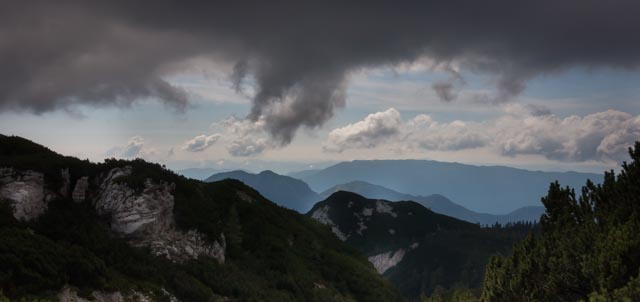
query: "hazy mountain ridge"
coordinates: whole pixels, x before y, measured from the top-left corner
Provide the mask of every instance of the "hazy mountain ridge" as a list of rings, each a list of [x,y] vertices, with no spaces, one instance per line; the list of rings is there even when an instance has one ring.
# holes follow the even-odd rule
[[[227,172],[217,173],[205,179],[205,182],[219,181],[225,179],[237,179],[260,192],[264,196],[268,199],[280,205],[297,211],[301,213],[306,213],[314,204],[322,199],[316,192],[312,191],[305,182],[295,178],[278,174],[268,170],[255,174],[240,170]]]
[[[453,217],[473,223],[479,223],[482,225],[492,225],[497,222],[503,224],[510,222],[525,221],[538,221],[541,215],[544,211],[544,207],[540,206],[532,206],[520,208],[506,214],[498,215],[483,213],[478,213],[467,209],[453,202],[444,196],[437,194],[426,196],[416,196],[402,193],[377,185],[361,181],[353,181],[348,183],[337,185],[319,194],[325,198],[338,191],[346,191],[353,192],[368,198],[377,199],[383,199],[391,201],[415,201],[437,213]]]
[[[499,214],[512,211],[525,206],[540,206],[540,196],[544,196],[550,183],[557,180],[564,185],[572,187],[580,187],[588,178],[598,184],[602,179],[602,175],[576,172],[553,172],[531,171],[501,166],[480,166],[424,160],[357,160],[349,162],[342,162],[314,173],[309,173],[300,178],[313,189],[320,192],[337,185],[355,181],[363,181],[380,185],[390,189],[412,195],[425,196],[438,193],[446,196],[460,205],[473,211]]]
[[[182,175],[188,178],[190,178],[198,180],[204,180],[210,176],[216,173],[228,172],[227,171],[229,170],[223,170],[211,168],[189,168],[185,169],[177,170],[175,172],[180,175]]]
[[[312,169],[308,170],[305,170],[293,172],[286,174],[286,176],[289,176],[294,178],[301,179],[311,176],[323,170],[321,169]]]
[[[237,179],[252,187],[269,199],[281,205],[304,213],[310,209],[313,204],[337,191],[347,191],[356,193],[370,198],[394,201],[415,201],[438,213],[446,215],[470,222],[485,225],[491,225],[497,222],[503,224],[518,221],[537,221],[544,210],[542,206],[533,206],[523,207],[506,214],[498,215],[475,212],[457,204],[446,197],[439,194],[434,194],[427,196],[417,196],[398,192],[387,188],[362,181],[355,181],[335,186],[319,194],[313,192],[305,182],[293,177],[280,175],[268,170],[255,174],[240,170],[218,173],[209,177],[206,181],[213,181],[225,179]]]

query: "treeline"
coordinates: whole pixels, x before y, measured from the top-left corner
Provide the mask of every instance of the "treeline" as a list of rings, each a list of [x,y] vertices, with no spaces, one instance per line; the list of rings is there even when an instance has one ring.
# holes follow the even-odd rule
[[[632,163],[623,163],[621,172],[616,176],[613,171],[605,173],[604,181],[600,186],[588,182],[577,195],[574,190],[556,183],[551,184],[548,195],[542,199],[547,211],[540,220],[541,233],[537,236],[531,234],[522,242],[516,245],[510,257],[493,257],[487,268],[481,300],[486,301],[640,301],[640,143],[636,143],[635,148],[629,150]]]
[[[400,265],[408,267],[422,267],[422,275],[428,276],[428,283],[423,283],[419,288],[419,292],[413,296],[419,297],[421,301],[437,302],[452,301],[478,301],[481,295],[485,269],[492,255],[509,255],[514,244],[521,241],[530,234],[539,232],[539,224],[535,222],[512,222],[504,224],[497,223],[489,227],[485,227],[464,231],[443,231],[439,232],[427,240],[420,252],[435,260],[431,266],[418,263],[411,263],[411,257],[404,258]],[[407,284],[417,283],[410,276],[401,282],[400,290]]]
[[[589,301],[593,302],[616,301],[640,301],[640,143],[629,149],[631,163],[624,163],[618,176],[612,171],[606,172],[602,185],[596,185],[589,181],[579,192],[556,183],[551,183],[547,196],[541,199],[546,209],[539,224],[519,223],[508,227],[531,230],[524,240],[515,245],[509,256],[493,256],[486,268],[482,290],[478,290],[465,287],[437,288],[429,294],[421,297],[423,302],[466,301]],[[498,230],[507,227],[497,224],[490,229]]]
[[[536,221],[520,221],[516,222],[510,222],[503,224],[497,222],[490,226],[489,228],[496,229],[510,229],[515,231],[522,230],[528,231],[529,230],[539,230],[539,228],[540,224]]]

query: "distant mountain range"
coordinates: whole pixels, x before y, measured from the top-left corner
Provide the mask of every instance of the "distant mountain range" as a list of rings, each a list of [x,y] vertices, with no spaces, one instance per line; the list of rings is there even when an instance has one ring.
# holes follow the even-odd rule
[[[540,198],[546,194],[550,183],[557,180],[562,185],[580,189],[589,178],[596,183],[602,182],[602,176],[597,174],[570,172],[553,172],[531,171],[501,166],[479,166],[423,160],[357,160],[359,161],[343,162],[318,171],[297,172],[295,174],[317,192],[322,192],[334,186],[354,181],[363,181],[380,185],[396,191],[417,196],[428,196],[432,194],[442,194],[464,207],[474,211],[495,214],[510,212],[526,206],[541,206]]]
[[[492,225],[497,222],[503,224],[510,222],[521,221],[538,221],[541,214],[544,213],[544,207],[540,206],[534,206],[524,207],[503,215],[498,215],[474,212],[459,205],[450,200],[446,197],[438,194],[434,194],[427,196],[416,196],[402,193],[377,185],[361,181],[355,181],[335,186],[319,194],[325,198],[338,191],[346,191],[359,194],[368,198],[377,199],[382,199],[392,201],[415,201],[437,213],[442,214],[466,221],[483,225]]]
[[[269,170],[263,171],[257,174],[254,174],[239,170],[229,172],[217,173],[205,179],[205,182],[212,182],[227,179],[234,179],[239,180],[258,191],[266,198],[280,205],[297,211],[301,213],[306,213],[314,204],[322,199],[316,192],[312,191],[306,183],[298,179],[291,177],[277,174]]]
[[[175,172],[188,178],[190,178],[198,180],[203,180],[215,173],[225,172],[225,170],[221,170],[212,168],[189,168],[185,169],[177,170]]]
[[[309,177],[323,170],[320,169],[312,169],[308,170],[304,170],[300,171],[292,172],[286,175],[288,176],[299,179],[303,179],[307,177]]]
[[[519,225],[514,227],[497,229],[480,227],[474,224],[436,213],[415,202],[409,201],[392,202],[378,199],[369,199],[351,192],[340,191],[332,194],[325,200],[316,204],[307,215],[330,227],[337,237],[354,247],[364,254],[377,270],[395,284],[406,297],[415,300],[421,292],[432,292],[438,284],[446,288],[461,284],[471,288],[480,286],[484,275],[484,267],[491,255],[498,253],[505,254],[509,252],[511,245],[527,235],[531,225]]]
[[[264,196],[285,207],[305,213],[317,202],[326,198],[337,191],[347,191],[356,193],[369,198],[396,201],[414,201],[419,203],[435,212],[466,221],[483,225],[492,225],[497,222],[503,224],[518,221],[538,221],[540,216],[544,211],[544,207],[540,206],[523,207],[507,214],[498,215],[475,212],[457,204],[446,197],[438,194],[434,194],[427,196],[418,196],[402,193],[377,185],[361,181],[355,181],[335,186],[319,194],[311,190],[306,183],[293,177],[280,175],[268,170],[255,174],[239,170],[219,173],[210,176],[205,181],[209,182],[227,179],[237,179],[254,188]]]

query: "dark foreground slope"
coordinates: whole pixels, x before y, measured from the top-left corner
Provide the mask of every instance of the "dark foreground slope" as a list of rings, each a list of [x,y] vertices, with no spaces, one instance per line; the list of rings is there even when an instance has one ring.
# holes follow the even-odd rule
[[[161,301],[176,297],[183,301],[396,301],[400,299],[395,289],[378,275],[372,265],[356,251],[338,240],[326,227],[296,212],[282,208],[265,199],[255,191],[239,182],[229,180],[211,183],[205,183],[178,176],[158,165],[138,160],[130,161],[110,160],[97,164],[62,156],[22,138],[0,136],[0,287],[2,294],[13,300],[37,298],[53,299],[60,294],[88,297],[118,292],[128,299],[139,300],[142,295]]]
[[[288,176],[280,175],[268,170],[263,171],[257,174],[250,173],[243,171],[237,170],[233,171],[213,174],[204,181],[209,182],[218,181],[226,179],[236,179],[255,189],[268,199],[280,205],[297,211],[301,213],[305,213],[310,210],[314,203],[318,202],[322,199],[318,194],[311,190],[305,182]]]
[[[308,215],[317,220],[330,226],[337,236],[366,255],[380,273],[389,278],[408,299],[415,300],[422,294],[430,294],[438,287],[450,288],[455,287],[478,288],[483,280],[484,267],[491,255],[508,253],[512,244],[525,236],[530,231],[531,225],[520,225],[509,228],[481,228],[477,225],[432,212],[418,203],[409,201],[393,202],[365,198],[355,193],[339,191],[315,205]]]
[[[540,206],[533,206],[523,207],[508,213],[499,215],[484,213],[479,213],[468,209],[455,203],[444,196],[438,194],[434,194],[426,196],[418,196],[401,193],[381,186],[361,181],[354,181],[335,186],[319,194],[326,198],[336,191],[346,191],[353,192],[368,198],[377,199],[382,199],[392,201],[405,201],[409,200],[417,202],[437,213],[453,217],[462,220],[483,225],[494,225],[495,223],[506,224],[512,222],[518,222],[522,221],[537,222],[544,211],[544,207]]]

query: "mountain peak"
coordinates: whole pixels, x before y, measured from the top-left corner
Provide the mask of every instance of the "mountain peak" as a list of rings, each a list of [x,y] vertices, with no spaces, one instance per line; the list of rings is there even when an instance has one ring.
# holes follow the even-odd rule
[[[359,199],[365,199],[365,197],[356,193],[349,191],[342,190],[338,190],[330,195],[326,200],[331,200],[349,198],[361,200]]]
[[[356,193],[338,190],[323,201],[317,203],[307,215],[328,226],[337,237],[353,246],[365,255],[378,272],[399,286],[403,292],[409,296],[418,296],[422,287],[427,286],[427,292],[432,291],[435,283],[447,287],[454,280],[464,279],[475,287],[482,281],[482,272],[486,259],[498,251],[509,248],[514,240],[514,234],[500,234],[491,230],[481,228],[477,225],[433,212],[418,203],[411,201],[403,201],[393,202],[381,199],[368,199]],[[416,276],[416,270],[426,272]],[[441,277],[443,273],[448,277]]]
[[[271,170],[264,170],[260,172],[259,171],[258,175],[264,175],[271,176],[275,176],[275,175],[279,176],[288,177],[283,175],[278,174]]]
[[[322,199],[318,194],[311,190],[306,183],[298,179],[278,174],[270,170],[265,170],[257,174],[254,174],[243,171],[236,171],[214,174],[207,178],[205,182],[213,182],[228,178],[236,179],[255,189],[268,199],[280,205],[297,211],[301,213],[305,213],[312,207],[314,203]]]

